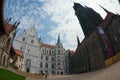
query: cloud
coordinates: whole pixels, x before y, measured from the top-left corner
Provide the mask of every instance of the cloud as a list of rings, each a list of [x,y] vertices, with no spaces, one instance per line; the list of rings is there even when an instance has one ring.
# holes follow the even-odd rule
[[[102,8],[99,7],[99,4],[103,6],[107,9],[113,12],[117,11],[120,12],[117,7],[118,5],[116,7],[117,2],[114,0],[114,3],[109,0],[107,0],[103,2],[104,1],[92,0],[56,0],[58,1],[54,0],[50,0],[50,1],[45,2],[42,8],[47,14],[51,16],[51,19],[50,20],[58,24],[57,25],[57,26],[51,29],[51,31],[47,34],[50,36],[54,39],[58,38],[57,37],[57,34],[61,33],[61,39],[63,43],[66,48],[75,50],[76,46],[77,46],[76,35],[78,35],[81,41],[83,40],[84,36],[79,23],[77,17],[75,15],[73,8],[73,2],[77,2],[82,4],[83,5],[87,5],[85,6],[91,7],[95,10],[100,13],[103,18],[105,18],[106,14],[102,9]],[[53,43],[53,40],[50,42]]]
[[[31,2],[28,0],[20,1],[22,0],[14,1],[13,3],[13,0],[8,0],[6,1],[5,2],[5,18],[10,18],[11,16],[12,20],[11,22],[12,24],[16,21],[20,21],[21,22],[19,26],[18,25],[19,30],[20,28],[22,29],[26,29],[34,25],[35,25],[36,29],[37,30],[41,31],[41,30],[45,29],[44,23],[43,25],[41,21],[45,19],[47,15],[42,9],[40,3],[37,2],[33,0],[30,0],[33,2]]]
[[[105,8],[109,11],[115,13],[116,13],[116,12],[120,14],[120,7],[119,9],[120,6],[118,2],[118,0],[106,0],[102,1],[98,0],[78,0],[76,1],[84,5],[88,6],[92,8],[99,13],[100,13],[103,18],[105,18],[106,14],[103,10],[99,5],[103,6]]]
[[[50,20],[58,24],[57,25],[57,26],[51,29],[51,31],[47,34],[53,38],[53,40],[51,42],[52,44],[54,39],[55,41],[57,37],[60,32],[61,38],[61,40],[64,45],[65,48],[67,49],[71,49],[75,50],[75,49],[77,45],[76,36],[78,35],[80,38],[81,41],[84,37],[84,36],[79,23],[76,16],[75,15],[73,8],[73,1],[69,0],[61,0],[55,1],[57,0],[50,0],[52,1],[47,1],[42,8],[43,8],[44,11],[48,13],[47,14],[51,16],[51,19]]]
[[[100,13],[103,18],[105,18],[106,14],[103,9],[99,7],[99,3],[101,5],[110,11],[116,13],[120,13],[120,6],[117,0],[106,0],[102,1],[96,0],[25,0],[23,1],[19,0],[13,1],[15,0],[6,0],[5,3],[5,17],[7,18],[12,17],[14,22],[16,21],[20,21],[21,23],[19,26],[19,28],[24,29],[26,29],[34,25],[35,25],[38,35],[41,35],[42,38],[42,35],[44,39],[42,40],[46,41],[46,39],[48,43],[55,44],[57,39],[58,34],[60,33],[61,37],[61,42],[63,43],[64,47],[68,49],[72,49],[75,50],[77,46],[77,42],[76,37],[78,35],[80,39],[80,41],[82,41],[84,37],[83,33],[77,18],[75,15],[75,13],[73,7],[74,3],[72,2],[77,2],[87,6],[91,7],[95,10]]]

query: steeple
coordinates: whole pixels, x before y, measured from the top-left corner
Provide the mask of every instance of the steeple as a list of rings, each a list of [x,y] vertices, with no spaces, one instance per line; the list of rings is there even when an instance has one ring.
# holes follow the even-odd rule
[[[80,41],[78,36],[77,35],[77,40],[78,46],[80,43]]]
[[[60,33],[58,36],[57,44],[60,44]]]
[[[75,15],[76,15],[78,19],[80,24],[81,24],[82,29],[85,36],[86,37],[88,37],[91,33],[97,29],[97,25],[98,27],[103,21],[102,17],[96,12],[91,8],[85,6],[85,7],[78,3],[74,3],[74,6],[73,7],[75,11]]]
[[[103,21],[103,20],[99,13],[95,12],[92,8],[86,6],[85,9],[88,15],[92,22],[95,26],[99,26]]]
[[[109,11],[100,5],[99,6],[107,13],[109,13]]]
[[[84,10],[84,8],[81,4],[77,3],[74,2],[74,6],[73,7],[75,11],[75,15],[77,15],[77,14],[80,10]]]

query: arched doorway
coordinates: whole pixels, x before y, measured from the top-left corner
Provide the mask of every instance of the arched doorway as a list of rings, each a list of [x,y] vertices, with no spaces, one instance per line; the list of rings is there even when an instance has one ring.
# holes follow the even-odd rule
[[[63,75],[63,72],[61,72],[61,75]]]
[[[26,71],[27,72],[29,73],[30,72],[30,68],[27,68]]]

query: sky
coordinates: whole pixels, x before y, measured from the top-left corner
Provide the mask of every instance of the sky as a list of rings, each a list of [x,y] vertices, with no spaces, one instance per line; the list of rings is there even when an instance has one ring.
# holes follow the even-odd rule
[[[4,15],[5,19],[9,18],[11,17],[12,19],[10,23],[12,24],[16,21],[20,22],[20,24],[17,29],[17,35],[16,37],[25,30],[33,26],[35,27],[37,33],[39,38],[41,38],[43,43],[52,44],[50,45],[55,45],[57,42],[58,35],[60,34],[60,38],[63,45],[66,49],[75,50],[77,46],[77,41],[76,36],[78,36],[81,42],[83,40],[84,36],[81,27],[77,18],[75,15],[74,9],[73,8],[74,2],[81,3],[79,4],[85,5],[92,8],[101,15],[103,19],[105,18],[106,14],[103,9],[98,5],[100,5],[107,9],[107,10],[116,14],[120,14],[120,5],[118,2],[118,0],[5,0]]]

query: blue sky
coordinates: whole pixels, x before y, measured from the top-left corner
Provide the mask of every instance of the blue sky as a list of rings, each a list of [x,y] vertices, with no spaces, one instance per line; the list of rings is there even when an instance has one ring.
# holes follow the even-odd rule
[[[38,34],[38,37],[42,37],[41,38],[44,43],[54,44],[53,45],[56,43],[58,34],[60,34],[61,40],[61,41],[66,49],[70,49],[75,50],[77,45],[77,43],[76,36],[78,35],[81,41],[83,40],[84,36],[77,18],[73,9],[73,2],[77,2],[92,8],[96,11],[99,12],[102,17],[105,18],[106,14],[99,6],[100,5],[101,5],[108,10],[114,13],[119,13],[120,15],[120,6],[117,0],[5,0],[5,9],[4,13],[5,19],[10,17],[12,18],[11,23],[14,23],[15,21],[19,21],[21,22],[19,26],[18,27],[18,35],[24,30],[30,28],[28,27],[32,27],[34,25]]]

